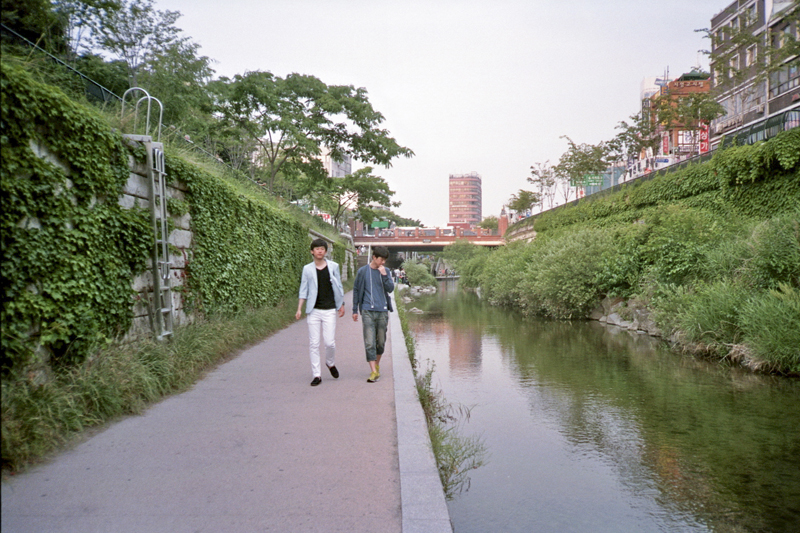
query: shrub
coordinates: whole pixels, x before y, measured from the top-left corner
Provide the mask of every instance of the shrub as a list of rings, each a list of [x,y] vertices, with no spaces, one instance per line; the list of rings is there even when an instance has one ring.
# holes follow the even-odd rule
[[[701,260],[722,236],[724,223],[718,217],[704,210],[675,205],[670,205],[653,213],[646,221],[650,230],[646,241],[640,249],[644,261],[651,265],[651,272],[658,281],[670,283],[681,283],[695,278],[702,271]]]
[[[426,266],[422,264],[406,261],[402,266],[406,273],[408,280],[410,286],[436,286],[437,284],[436,278],[431,274]]]
[[[771,289],[749,299],[741,311],[741,322],[745,341],[750,348],[754,356],[772,363],[793,373],[800,373],[800,290],[787,284],[782,284],[776,289]]]
[[[740,342],[742,334],[739,313],[748,297],[748,290],[742,283],[735,283],[730,280],[721,280],[711,283],[700,283],[693,288],[675,291],[672,303],[662,306],[662,311],[672,307],[673,323],[682,334],[685,341],[703,344],[709,350],[723,354],[727,353],[726,345],[732,345]]]
[[[800,287],[800,215],[788,215],[764,221],[754,228],[750,240],[752,248],[752,257],[746,264],[745,275],[755,286],[765,288],[775,288],[782,284],[789,284],[795,287]]]
[[[629,297],[639,289],[643,270],[645,266],[641,246],[646,241],[649,228],[645,224],[633,224],[613,230],[609,238],[609,242],[602,252],[600,259],[599,269],[596,273],[596,282],[599,293],[614,296]]]
[[[530,314],[539,312],[554,318],[583,318],[598,300],[598,289],[595,282],[601,263],[601,258],[610,241],[606,233],[601,230],[583,230],[576,233],[566,233],[550,240],[548,246],[535,255],[523,273],[521,307]]]
[[[463,287],[473,289],[480,286],[480,276],[484,269],[489,256],[488,254],[480,254],[458,263],[458,273],[460,277],[459,282]]]
[[[526,269],[531,260],[546,244],[547,239],[542,238],[535,241],[529,245],[521,243],[514,243],[494,251],[486,261],[482,272],[479,277],[482,291],[484,296],[490,304],[501,306],[519,306],[521,293],[519,284],[522,279],[522,274]]]

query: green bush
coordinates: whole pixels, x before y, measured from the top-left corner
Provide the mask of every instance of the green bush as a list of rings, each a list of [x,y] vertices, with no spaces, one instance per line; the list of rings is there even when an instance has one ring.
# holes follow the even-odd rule
[[[521,273],[523,278],[519,286],[520,292],[520,306],[523,311],[532,314],[542,314],[554,318],[584,318],[599,299],[596,275],[600,271],[602,256],[609,243],[609,238],[605,232],[598,230],[582,230],[575,233],[564,234],[549,240],[546,247],[542,247],[527,266]]]
[[[457,269],[460,285],[466,288],[473,289],[480,287],[480,273],[485,269],[485,264],[489,257],[489,254],[479,254],[458,263]]]
[[[637,292],[640,288],[641,279],[645,264],[642,251],[642,244],[646,241],[650,228],[641,222],[610,230],[608,245],[604,247],[601,254],[595,281],[599,293],[611,296],[629,297]]]
[[[522,243],[512,243],[493,252],[485,262],[483,271],[479,277],[482,294],[490,304],[508,307],[519,307],[521,302],[521,293],[520,284],[523,275],[532,259],[545,244],[546,239],[538,240],[530,245]]]
[[[741,323],[745,341],[755,356],[796,374],[800,374],[800,289],[782,283],[778,288],[765,291],[749,299],[741,311]]]
[[[730,280],[721,280],[709,284],[699,283],[692,292],[683,293],[681,303],[675,318],[679,330],[685,335],[685,339],[693,343],[701,343],[710,347],[709,349],[718,351],[722,356],[726,351],[725,346],[741,342],[740,310],[747,300],[749,292],[741,283],[734,283]]]
[[[765,142],[716,152],[711,161],[627,183],[525,220],[519,226],[535,225],[538,237],[530,243],[514,242],[461,269],[464,285],[479,288],[489,304],[513,307],[526,314],[565,318],[584,317],[603,295],[637,298],[650,308],[661,331],[678,333],[685,343],[726,358],[731,347],[751,349],[766,359],[771,350],[783,364],[794,365],[797,341],[790,333],[797,330],[790,296],[786,288],[776,293],[777,287],[800,289],[800,127]],[[757,314],[755,310],[769,307],[788,310],[772,321],[777,312]],[[759,324],[770,331],[761,332],[752,324]]]
[[[653,213],[647,218],[646,223],[650,229],[647,239],[639,249],[644,261],[650,265],[651,273],[657,281],[667,283],[681,283],[697,277],[702,270],[702,259],[721,237],[725,231],[723,222],[716,216],[702,209],[694,209],[676,205],[669,205]]]
[[[755,286],[763,288],[775,288],[782,284],[787,284],[800,288],[800,215],[787,215],[766,220],[757,225],[750,236],[750,241],[752,248],[752,255],[746,263],[745,275]]]
[[[402,267],[405,271],[410,286],[437,286],[437,279],[430,273],[429,268],[422,264],[409,261],[402,263]]]

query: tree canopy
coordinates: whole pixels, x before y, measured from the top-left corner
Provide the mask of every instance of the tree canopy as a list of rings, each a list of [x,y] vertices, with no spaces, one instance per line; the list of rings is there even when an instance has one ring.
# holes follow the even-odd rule
[[[519,213],[525,213],[531,210],[535,205],[539,203],[539,196],[537,193],[520,189],[517,193],[511,196],[508,204],[509,208]]]
[[[398,156],[410,157],[414,155],[410,149],[399,145],[381,126],[384,116],[372,108],[365,89],[341,85],[327,85],[312,75],[291,74],[283,78],[264,71],[255,71],[235,76],[224,99],[219,102],[218,110],[223,120],[232,127],[236,127],[258,146],[261,163],[268,169],[267,184],[272,189],[279,171],[291,174],[302,172],[311,177],[320,178],[326,177],[319,157],[324,146],[334,160],[343,160],[346,155],[365,163],[391,166],[391,161]]]
[[[326,210],[332,217],[337,227],[347,211],[351,211],[367,225],[371,224],[376,215],[373,205],[398,207],[401,204],[391,201],[391,197],[395,194],[381,177],[372,175],[372,167],[366,167],[342,178],[332,178],[323,180],[317,189],[311,196],[317,206]]]

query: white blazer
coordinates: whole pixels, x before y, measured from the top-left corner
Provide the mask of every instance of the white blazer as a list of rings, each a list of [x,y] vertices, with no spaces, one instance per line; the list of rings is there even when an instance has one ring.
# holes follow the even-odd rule
[[[306,299],[306,314],[310,313],[314,308],[318,293],[316,268],[314,262],[305,265],[302,272],[301,283],[299,291],[299,299]],[[340,309],[344,303],[344,293],[340,273],[339,265],[335,261],[327,260],[327,264],[329,271],[336,306],[336,310]]]

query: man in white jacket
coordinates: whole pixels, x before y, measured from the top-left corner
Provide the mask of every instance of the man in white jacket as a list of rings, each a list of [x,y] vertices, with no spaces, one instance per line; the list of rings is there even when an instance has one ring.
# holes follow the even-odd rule
[[[326,350],[326,364],[332,376],[338,379],[339,373],[335,365],[335,341],[336,315],[343,317],[345,312],[343,287],[338,263],[326,259],[327,243],[324,239],[316,239],[311,244],[311,253],[314,260],[303,268],[299,293],[299,302],[295,317],[298,321],[302,316],[302,308],[305,301],[309,333],[310,355],[313,379],[310,386],[318,386],[321,382],[320,347],[320,327]]]

